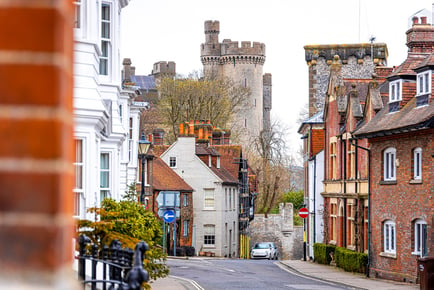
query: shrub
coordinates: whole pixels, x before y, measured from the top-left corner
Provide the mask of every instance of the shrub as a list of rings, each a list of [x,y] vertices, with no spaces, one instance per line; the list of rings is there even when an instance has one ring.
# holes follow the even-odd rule
[[[351,250],[344,248],[340,247],[336,247],[335,253],[335,257],[336,265],[346,271],[363,273],[365,272],[368,259],[368,255],[365,253],[355,252]]]
[[[331,259],[330,253],[335,251],[335,247],[334,245],[318,243],[314,243],[314,252],[315,262],[322,264],[330,265]]]

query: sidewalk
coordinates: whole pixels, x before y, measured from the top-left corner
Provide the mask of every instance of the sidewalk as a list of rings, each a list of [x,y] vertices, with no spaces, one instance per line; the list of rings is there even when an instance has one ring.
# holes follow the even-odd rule
[[[346,272],[339,268],[331,266],[323,265],[308,261],[294,260],[283,260],[279,263],[283,265],[298,274],[325,281],[337,283],[353,287],[357,289],[378,290],[402,290],[407,289],[411,290],[420,289],[419,285],[413,284],[396,282],[382,279],[369,278],[363,274]]]

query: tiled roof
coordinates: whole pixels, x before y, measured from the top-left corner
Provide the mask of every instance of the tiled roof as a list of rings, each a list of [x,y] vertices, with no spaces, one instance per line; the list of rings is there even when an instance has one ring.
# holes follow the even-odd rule
[[[161,158],[157,157],[153,160],[153,175],[152,186],[154,190],[162,191],[163,190],[171,191],[192,192],[194,188],[190,187],[177,173],[175,173]]]
[[[417,70],[424,67],[430,67],[434,66],[434,53],[431,53],[430,55],[423,60],[420,64],[415,67],[415,70]]]
[[[155,80],[154,76],[148,76],[136,75],[132,75],[131,77],[131,81],[135,83],[141,90],[148,91],[152,89],[155,89]]]
[[[213,166],[213,167],[209,168],[223,181],[224,184],[234,184],[234,185],[238,184],[238,179],[234,178],[230,172],[224,168],[223,167],[217,168]]]
[[[393,79],[397,77],[408,76],[416,76],[416,72],[413,70],[418,67],[421,62],[427,57],[427,54],[415,53],[409,53],[407,59],[399,66],[388,76],[388,79]]]
[[[240,145],[215,145],[211,147],[220,153],[220,162],[221,166],[228,170],[235,179],[239,178],[238,177],[240,165],[240,159],[242,156],[242,150]]]
[[[204,155],[219,156],[220,154],[216,150],[211,147],[208,147],[201,144],[196,144],[196,152],[195,150],[196,155]]]
[[[416,99],[414,96],[406,105],[397,112],[389,113],[389,106],[386,106],[379,112],[375,116],[372,120],[353,133],[358,137],[371,137],[388,135],[401,132],[422,128],[426,126],[431,127],[434,125],[434,102],[432,102],[428,105],[419,107],[416,107]]]

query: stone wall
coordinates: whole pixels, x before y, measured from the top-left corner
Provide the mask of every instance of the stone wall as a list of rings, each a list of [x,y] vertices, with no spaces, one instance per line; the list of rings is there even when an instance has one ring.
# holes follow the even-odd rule
[[[267,241],[274,242],[279,249],[280,255],[280,259],[284,260],[299,259],[303,258],[303,226],[293,226],[293,206],[291,203],[279,204],[279,214],[270,214],[266,217],[262,214],[255,214],[255,219],[250,224],[248,233],[251,239],[251,247],[257,242]]]

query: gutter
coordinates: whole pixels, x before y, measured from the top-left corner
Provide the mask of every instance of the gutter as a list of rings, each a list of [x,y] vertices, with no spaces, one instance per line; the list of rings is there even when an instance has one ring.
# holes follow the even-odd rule
[[[366,270],[366,276],[369,277],[370,266],[371,260],[371,152],[369,148],[366,148],[354,143],[353,143],[355,139],[354,138],[350,138],[350,143],[354,146],[368,152],[368,260]]]

